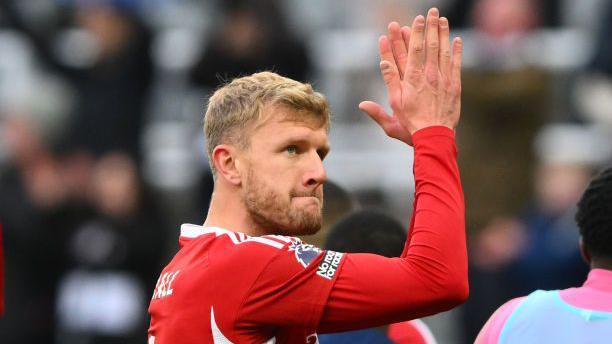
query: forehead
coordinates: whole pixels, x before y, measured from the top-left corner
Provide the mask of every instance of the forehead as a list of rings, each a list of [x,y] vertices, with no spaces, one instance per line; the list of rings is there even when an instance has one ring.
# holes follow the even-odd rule
[[[321,126],[328,130],[329,124],[329,118],[324,115],[315,113],[305,109],[299,110],[278,102],[277,104],[267,104],[263,106],[258,119],[254,126],[256,128],[272,122],[298,122],[317,129]]]
[[[304,140],[311,140],[315,142],[319,145],[328,145],[327,125],[323,121],[315,115],[302,111],[298,111],[282,106],[276,106],[265,109],[260,119],[253,129],[251,137],[267,141],[284,141],[289,139]]]

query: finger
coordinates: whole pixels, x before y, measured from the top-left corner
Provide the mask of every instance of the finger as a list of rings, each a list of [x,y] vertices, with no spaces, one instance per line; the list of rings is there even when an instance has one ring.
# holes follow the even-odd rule
[[[402,65],[404,71],[408,68],[407,63],[408,65],[408,55],[409,47],[411,32],[411,28],[408,26],[403,26],[401,29],[401,33],[404,43],[405,48],[407,53],[406,58],[404,65]]]
[[[463,43],[461,37],[456,37],[453,41],[452,65],[451,70],[452,75],[451,77],[453,82],[461,84],[461,73],[462,55],[462,51]]]
[[[413,21],[411,29],[408,56],[408,65],[410,69],[417,70],[421,70],[423,66],[424,51],[423,51],[425,23],[425,19],[422,15],[418,15]]]
[[[447,18],[441,17],[439,21],[439,39],[440,43],[439,62],[439,68],[441,73],[446,76],[450,78],[451,69],[450,71],[451,61],[451,53],[449,28],[449,24]]]
[[[382,35],[379,39],[379,47],[381,60],[380,65],[381,72],[384,81],[387,86],[388,92],[390,99],[392,99],[397,96],[397,93],[400,92],[400,79],[399,72],[397,68],[389,40],[386,35]]]
[[[439,61],[439,48],[440,46],[438,34],[439,20],[439,13],[437,8],[432,8],[428,11],[427,20],[427,24],[425,36],[426,56],[426,64],[425,68],[428,69],[438,71]]]
[[[359,104],[359,109],[367,114],[384,129],[386,128],[391,121],[391,118],[381,105],[371,101],[364,101]]]
[[[407,60],[407,55],[408,57],[406,46],[403,39],[402,32],[400,26],[397,22],[391,22],[388,27],[389,37],[391,42],[391,46],[397,67],[401,78],[403,75]]]
[[[409,49],[410,36],[411,32],[411,28],[408,26],[403,26],[401,29],[402,35],[406,49],[407,53]]]

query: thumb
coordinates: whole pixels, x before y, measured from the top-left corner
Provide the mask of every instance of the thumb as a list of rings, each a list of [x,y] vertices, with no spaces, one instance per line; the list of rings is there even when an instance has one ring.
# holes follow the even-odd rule
[[[359,104],[359,109],[364,112],[368,115],[384,129],[385,129],[389,122],[390,122],[391,118],[382,106],[372,101],[364,101]]]

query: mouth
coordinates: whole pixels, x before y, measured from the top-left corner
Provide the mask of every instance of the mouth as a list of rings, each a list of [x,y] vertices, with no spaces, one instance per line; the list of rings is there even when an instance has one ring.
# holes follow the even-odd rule
[[[318,197],[314,196],[297,196],[293,197],[293,199],[300,204],[305,205],[313,204],[320,205],[321,201]]]

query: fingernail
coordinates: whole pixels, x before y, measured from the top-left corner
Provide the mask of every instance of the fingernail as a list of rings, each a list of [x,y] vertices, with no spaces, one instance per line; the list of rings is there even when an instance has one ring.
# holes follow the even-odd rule
[[[440,26],[443,26],[444,27],[448,26],[448,19],[445,17],[441,17],[440,20]]]
[[[430,9],[429,12],[430,14],[434,16],[438,16],[439,14],[439,12],[437,8],[435,7],[434,7]]]
[[[424,23],[425,18],[421,15],[418,15],[415,19],[418,24],[420,24]]]

